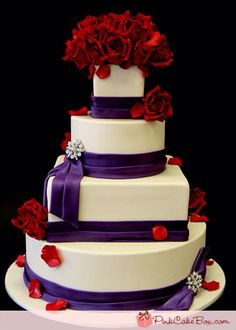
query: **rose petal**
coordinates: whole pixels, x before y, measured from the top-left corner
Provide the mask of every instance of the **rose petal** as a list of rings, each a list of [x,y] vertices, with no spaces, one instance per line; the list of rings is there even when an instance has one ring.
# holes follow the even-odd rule
[[[165,226],[159,225],[158,225],[152,228],[152,230],[153,236],[155,240],[161,241],[166,239],[168,235],[168,232]]]
[[[189,217],[189,221],[192,222],[207,222],[210,220],[204,215],[199,215],[195,213],[191,214]]]
[[[54,302],[50,303],[47,303],[46,306],[46,310],[49,311],[54,311],[63,309],[67,307],[68,303],[68,301],[64,299],[58,298],[60,299],[56,299]]]
[[[209,259],[206,261],[206,265],[209,266],[213,265],[214,264],[214,260],[213,259]]]
[[[96,75],[97,75],[99,79],[103,79],[107,78],[110,74],[110,66],[108,65],[100,65],[98,69],[96,71]]]
[[[131,114],[132,118],[141,118],[143,116],[144,112],[144,107],[143,103],[139,102],[137,102],[131,109]]]
[[[71,139],[71,133],[69,132],[65,132],[64,134],[65,138],[64,139],[61,143],[61,149],[64,151],[66,151],[66,148],[68,143]]]
[[[61,260],[58,253],[56,246],[52,245],[45,245],[42,249],[41,258],[46,262],[49,267],[56,267],[60,265],[62,261]]]
[[[89,74],[88,78],[89,80],[93,78],[95,71],[95,66],[94,65],[90,65],[89,68]]]
[[[182,166],[182,162],[181,158],[177,157],[173,157],[168,160],[168,164],[173,165],[178,165],[180,168]]]
[[[214,291],[219,289],[220,287],[220,283],[216,281],[212,280],[214,281],[206,282],[208,281],[203,281],[202,283],[202,287],[207,290],[210,291]]]
[[[149,47],[153,47],[158,45],[159,44],[161,40],[161,36],[159,32],[158,31],[154,31],[156,32],[153,32],[151,39],[149,41],[145,42],[145,46]]]
[[[29,288],[28,289],[29,295],[31,298],[35,298],[36,299],[41,298],[42,294],[40,289],[40,285],[41,285],[39,281],[34,279],[32,279],[29,284]]]
[[[87,115],[88,113],[88,108],[85,106],[81,108],[76,110],[70,110],[68,111],[69,115],[74,116],[82,115],[80,116]]]
[[[23,255],[18,255],[16,261],[16,265],[19,267],[24,267],[25,263],[25,256]]]

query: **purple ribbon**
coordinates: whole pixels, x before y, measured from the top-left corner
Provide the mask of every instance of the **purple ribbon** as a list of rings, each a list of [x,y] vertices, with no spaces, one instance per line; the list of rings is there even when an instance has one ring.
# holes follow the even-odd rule
[[[83,152],[81,159],[75,160],[70,160],[66,158],[63,163],[60,164],[49,172],[45,181],[44,188],[44,206],[47,207],[47,186],[48,180],[51,176],[55,176],[52,186],[50,212],[69,223],[75,228],[78,228],[78,217],[79,203],[80,183],[83,175],[99,178],[109,178],[116,179],[137,178],[159,174],[165,169],[166,161],[164,150],[140,154],[98,154],[87,152]]]
[[[132,118],[130,111],[132,107],[133,106],[138,102],[142,102],[142,97],[98,97],[92,96],[91,99],[92,99],[91,112],[91,117],[97,118],[114,119],[128,119]]]
[[[44,184],[44,194],[43,203],[45,207],[47,204],[47,186],[48,180],[51,176],[55,176],[52,184],[51,199],[50,212],[55,215],[71,224],[73,227],[77,228],[78,226],[79,195],[80,189],[80,182],[83,176],[83,168],[82,164],[80,160],[71,160],[65,159],[63,163],[54,168],[49,172]]]
[[[189,231],[187,227],[188,223],[188,220],[182,221],[183,220],[175,221],[144,221],[80,221],[77,229],[71,230],[71,226],[64,222],[53,222],[48,223],[47,232],[47,242],[71,242],[75,241],[86,242],[138,242],[146,242],[155,241],[152,232],[152,228],[158,225],[164,226],[168,230],[168,235],[165,241],[184,241],[188,240]]]
[[[30,280],[35,279],[40,281],[42,289],[42,299],[51,302],[58,298],[60,298],[68,300],[69,308],[77,310],[146,310],[150,309],[161,310],[189,310],[195,295],[186,285],[187,278],[184,279],[170,286],[157,289],[133,291],[121,292],[100,292],[80,290],[71,289],[47,280],[39,276],[31,270],[26,262],[23,276],[26,286],[29,287]],[[206,267],[205,266],[208,254],[208,249],[204,247],[199,250],[199,251],[192,268],[192,272],[195,271],[202,275],[204,279]]]

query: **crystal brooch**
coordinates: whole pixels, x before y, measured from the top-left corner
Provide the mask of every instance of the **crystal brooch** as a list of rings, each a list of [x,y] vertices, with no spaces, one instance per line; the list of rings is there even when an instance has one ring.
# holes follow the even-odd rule
[[[202,275],[201,275],[194,271],[194,272],[189,275],[186,282],[188,289],[192,291],[196,295],[202,286],[202,283],[203,279]]]
[[[78,160],[79,156],[80,158],[83,151],[84,153],[84,146],[81,140],[77,140],[73,141],[69,141],[66,148],[66,157],[72,160],[74,160],[72,159]]]

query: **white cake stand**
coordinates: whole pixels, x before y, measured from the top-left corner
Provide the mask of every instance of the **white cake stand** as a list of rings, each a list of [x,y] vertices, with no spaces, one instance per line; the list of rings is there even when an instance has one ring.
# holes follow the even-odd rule
[[[46,302],[41,299],[33,299],[28,296],[28,291],[23,281],[23,268],[19,268],[14,261],[9,268],[6,274],[5,281],[5,287],[10,297],[19,305],[23,308],[39,316],[52,320],[69,324],[95,328],[122,328],[137,327],[137,321],[136,317],[140,311],[77,311],[68,309],[54,312],[45,311]],[[221,267],[215,261],[214,264],[207,267],[206,280],[209,281],[214,280],[220,282],[220,288],[215,291],[209,291],[202,289],[194,299],[189,312],[183,312],[187,315],[192,314],[197,311],[203,310],[215,302],[222,295],[225,285],[225,276]],[[180,312],[171,312],[166,311],[160,313],[173,316],[175,313],[180,316]],[[153,317],[159,311],[149,311]]]

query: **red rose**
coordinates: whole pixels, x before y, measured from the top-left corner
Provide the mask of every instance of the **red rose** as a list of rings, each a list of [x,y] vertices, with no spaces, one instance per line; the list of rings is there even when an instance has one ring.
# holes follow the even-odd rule
[[[82,30],[85,34],[93,36],[95,32],[99,21],[97,17],[93,16],[87,16],[86,18],[81,21],[77,24],[79,30]]]
[[[87,51],[89,60],[89,64],[93,66],[94,65],[100,65],[104,64],[107,58],[107,55],[106,55],[100,42],[96,40],[90,41],[87,40],[86,44],[87,46]]]
[[[163,35],[161,35],[158,43],[154,48],[153,46],[152,51],[149,58],[148,59],[148,64],[149,64],[157,68],[162,68],[168,66],[172,63],[173,59],[173,54],[170,49],[167,41],[165,36]]]
[[[73,39],[66,42],[66,46],[65,55],[62,60],[74,62],[78,68],[78,69],[82,69],[86,66],[90,64],[89,58],[88,56],[88,52],[85,40],[83,35],[76,30],[74,29],[72,33],[73,33]]]
[[[11,220],[12,224],[19,228],[23,230],[24,233],[28,234],[28,235],[37,239],[41,239],[45,236],[45,232],[47,225],[47,216],[48,212],[46,208],[40,204],[34,199],[31,199],[23,204],[19,209],[18,207],[18,213],[17,217]]]
[[[135,65],[139,65],[147,63],[148,60],[150,56],[152,51],[151,47],[146,46],[144,43],[138,43],[135,48],[132,58],[132,63]]]
[[[155,88],[148,92],[144,99],[144,119],[149,121],[156,120],[163,122],[165,120],[169,117],[173,115],[172,108],[172,103],[171,105],[172,97],[165,91],[161,91],[161,87],[157,86]]]
[[[105,50],[105,52],[107,56],[107,62],[113,64],[121,64],[129,59],[129,57],[131,50],[132,44],[131,46],[131,41],[123,36],[115,33],[111,33],[106,36],[102,43]]]
[[[192,188],[190,191],[189,208],[193,212],[197,214],[201,211],[202,208],[207,204],[205,200],[206,193],[202,191],[201,191],[199,187],[195,187],[197,188]]]
[[[35,221],[33,221],[29,223],[28,226],[23,228],[23,231],[24,233],[29,235],[29,236],[39,240],[43,239],[45,235],[46,223],[41,224]]]
[[[135,48],[136,43],[143,43],[148,40],[152,36],[154,29],[154,25],[151,20],[151,16],[146,16],[139,13],[133,20],[133,22],[132,26],[130,30],[130,38]]]

